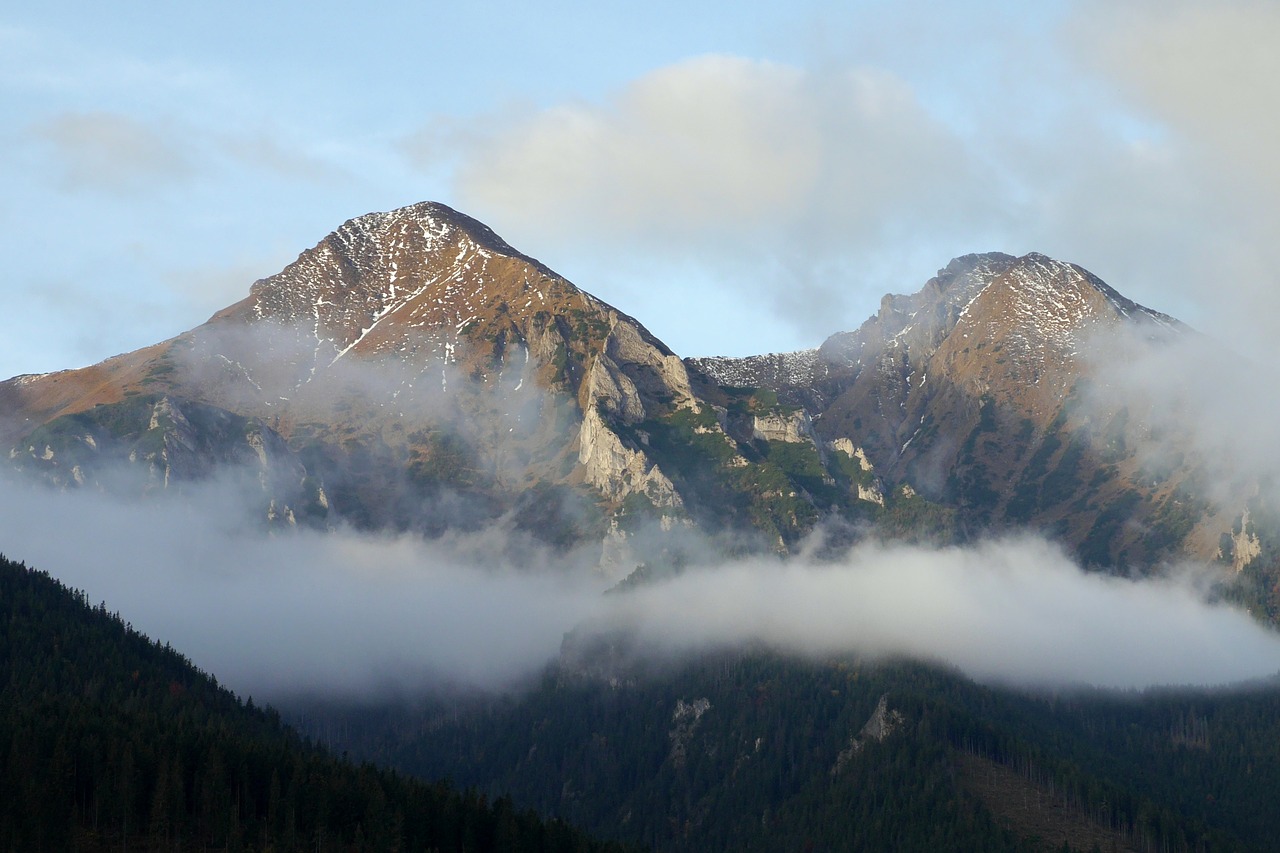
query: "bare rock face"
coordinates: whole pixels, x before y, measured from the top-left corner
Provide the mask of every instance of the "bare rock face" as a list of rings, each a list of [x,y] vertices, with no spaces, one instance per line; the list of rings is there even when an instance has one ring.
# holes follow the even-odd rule
[[[630,377],[625,374],[607,354],[601,353],[597,357],[593,366],[588,375],[587,388],[587,398],[589,406],[593,404],[599,407],[610,416],[625,423],[635,423],[643,420],[646,414],[638,389]]]
[[[686,703],[683,699],[678,699],[672,715],[673,726],[668,735],[672,745],[667,759],[677,768],[685,765],[689,748],[702,716],[713,707],[705,696]]]
[[[838,755],[835,763],[830,772],[833,777],[839,774],[865,747],[868,742],[882,742],[903,726],[905,719],[901,712],[889,709],[887,694],[881,696],[873,712],[856,737],[851,738],[847,746]]]
[[[803,410],[798,410],[787,413],[773,412],[752,418],[753,437],[760,440],[768,440],[795,443],[814,442],[812,423],[807,412]]]
[[[859,477],[855,483],[858,499],[884,507],[886,502],[882,485],[878,478],[874,476],[874,468],[862,447],[854,445],[848,437],[839,437],[829,443],[832,453],[842,453],[857,465],[858,470],[863,476]]]
[[[693,400],[687,369],[681,360],[629,318],[619,319],[614,325],[606,341],[606,354],[624,368],[638,388],[643,389],[646,394],[667,399],[675,407],[689,405]]]
[[[1225,539],[1226,549],[1220,550],[1219,557],[1228,560],[1235,572],[1240,573],[1261,556],[1263,551],[1263,544],[1254,525],[1250,510],[1247,505],[1236,524],[1230,532],[1222,534],[1221,542]]]
[[[326,524],[329,506],[322,486],[308,476],[305,466],[280,435],[260,421],[195,402],[166,396],[136,397],[115,406],[102,405],[85,412],[59,417],[33,432],[23,446],[10,451],[10,464],[60,488],[93,488],[124,497],[185,490],[212,481],[229,497],[257,506],[252,512],[270,523]]]
[[[670,479],[641,451],[628,446],[611,430],[598,411],[589,408],[584,417],[579,436],[579,462],[582,466],[586,481],[599,489],[610,500],[621,502],[630,494],[643,494],[658,508],[679,508],[684,503]]]
[[[830,442],[832,451],[842,452],[857,462],[860,470],[869,473],[874,471],[874,467],[867,456],[865,451],[862,447],[855,445],[853,441],[847,437],[838,437]]]

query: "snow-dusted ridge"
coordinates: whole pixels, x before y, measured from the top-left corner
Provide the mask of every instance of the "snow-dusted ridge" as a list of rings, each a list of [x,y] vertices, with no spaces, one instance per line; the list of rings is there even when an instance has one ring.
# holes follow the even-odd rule
[[[309,354],[300,381],[305,384],[355,350],[365,355],[407,356],[412,354],[452,363],[470,324],[492,314],[497,300],[510,299],[512,310],[533,313],[548,307],[555,296],[547,283],[560,277],[532,258],[515,250],[486,226],[439,203],[425,202],[392,211],[366,214],[348,221],[276,275],[256,282],[244,307],[248,320],[265,321],[296,331],[296,347]],[[524,280],[512,279],[512,261]],[[501,282],[506,289],[499,297],[493,287]]]
[[[797,386],[809,383],[814,377],[819,364],[819,349],[812,349],[781,353],[771,353],[741,358],[717,356],[686,359],[686,363],[704,373],[719,385],[737,387],[758,387]]]

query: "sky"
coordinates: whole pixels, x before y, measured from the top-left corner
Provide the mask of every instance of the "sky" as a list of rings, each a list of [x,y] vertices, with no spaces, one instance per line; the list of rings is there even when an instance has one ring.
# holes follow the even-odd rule
[[[867,319],[885,292],[914,292],[952,257],[974,251],[1042,252],[1084,265],[1130,297],[1267,358],[1275,324],[1280,214],[1280,53],[1280,7],[1264,2],[882,2],[572,4],[568,3],[225,3],[192,7],[159,2],[50,2],[0,8],[0,248],[8,265],[0,284],[0,376],[81,366],[170,337],[204,321],[352,216],[430,199],[449,204],[485,222],[510,242],[641,321],[681,355],[744,354],[805,348]]]

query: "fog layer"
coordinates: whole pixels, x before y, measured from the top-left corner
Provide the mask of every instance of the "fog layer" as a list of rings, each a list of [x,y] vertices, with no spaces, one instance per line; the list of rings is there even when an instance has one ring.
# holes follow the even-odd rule
[[[1280,637],[1234,609],[1210,602],[1192,576],[1141,582],[1083,573],[1055,546],[1027,537],[946,550],[864,544],[835,562],[761,557],[700,569],[623,594],[601,595],[605,583],[584,566],[591,553],[560,558],[532,549],[514,566],[510,540],[501,530],[439,540],[300,531],[269,536],[237,524],[227,490],[212,486],[180,503],[122,503],[87,491],[62,493],[0,483],[0,549],[82,589],[149,635],[172,644],[237,692],[269,700],[318,691],[353,698],[467,687],[501,689],[535,675],[558,654],[563,635],[574,627],[632,632],[640,648],[665,658],[754,641],[800,655],[906,656],[956,665],[975,679],[1024,685],[1090,684],[1129,688],[1160,684],[1221,684],[1280,671]]]

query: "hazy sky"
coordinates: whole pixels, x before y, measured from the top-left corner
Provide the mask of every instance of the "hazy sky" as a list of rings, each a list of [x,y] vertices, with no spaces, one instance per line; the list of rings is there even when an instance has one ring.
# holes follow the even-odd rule
[[[953,256],[971,251],[1044,252],[1085,265],[1131,297],[1247,346],[1273,337],[1280,249],[1280,145],[1280,5],[1263,2],[878,2],[569,4],[554,3],[96,3],[10,3],[0,13],[0,244],[7,266],[0,284],[0,376],[79,366],[165,338],[201,322],[352,216],[434,198],[485,220],[511,242],[642,321],[682,354],[738,354],[805,347],[866,319],[886,291],[913,291]]]

